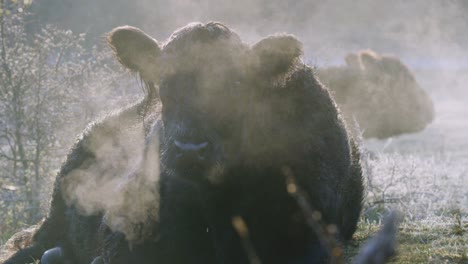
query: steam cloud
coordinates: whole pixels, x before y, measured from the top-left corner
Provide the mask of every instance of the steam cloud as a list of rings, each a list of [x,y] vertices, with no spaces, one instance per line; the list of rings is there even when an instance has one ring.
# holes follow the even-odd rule
[[[147,144],[142,124],[127,128],[122,128],[120,132],[115,131],[111,134],[97,125],[91,126],[92,136],[86,137],[83,141],[88,149],[95,155],[95,161],[89,162],[85,161],[81,167],[72,171],[63,178],[62,190],[67,202],[76,206],[81,213],[88,215],[103,213],[106,224],[113,230],[123,232],[130,241],[136,241],[144,238],[143,235],[151,234],[151,224],[158,220],[159,200],[158,184],[159,178],[159,152],[157,139]]]

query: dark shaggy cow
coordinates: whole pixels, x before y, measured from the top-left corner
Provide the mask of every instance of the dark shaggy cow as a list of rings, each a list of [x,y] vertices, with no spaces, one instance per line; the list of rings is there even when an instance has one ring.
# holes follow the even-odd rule
[[[348,54],[346,58],[346,66],[334,67],[319,69],[318,74],[319,78],[333,93],[336,100],[344,115],[345,119],[351,127],[357,122],[360,127],[365,138],[386,138],[406,133],[420,132],[434,119],[434,107],[431,99],[425,90],[421,88],[410,71],[399,59],[389,56],[382,56],[368,50],[355,53]]]
[[[349,138],[329,93],[316,79],[311,69],[300,62],[301,45],[294,37],[287,35],[270,36],[249,47],[242,43],[234,33],[220,24],[210,23],[206,25],[196,24],[178,30],[162,48],[153,42],[152,48],[139,48],[142,43],[151,43],[151,39],[132,28],[118,28],[111,33],[110,41],[120,62],[132,70],[139,71],[147,82],[159,83],[159,91],[162,104],[163,130],[159,134],[162,157],[161,168],[167,175],[192,181],[199,187],[210,231],[213,235],[217,263],[248,263],[249,257],[241,239],[232,224],[233,219],[242,220],[248,230],[253,250],[264,263],[307,263],[324,260],[327,256],[316,235],[307,224],[303,212],[287,190],[285,172],[293,176],[314,209],[320,212],[325,223],[335,225],[338,230],[338,237],[349,239],[355,230],[361,206],[362,184],[358,153]],[[160,54],[147,61],[134,59],[151,57],[151,54]]]
[[[332,235],[347,241],[354,233],[361,208],[363,190],[358,151],[350,139],[328,90],[317,81],[312,70],[301,62],[301,42],[289,35],[276,35],[261,40],[252,46],[245,45],[233,31],[218,23],[195,23],[178,30],[162,45],[138,29],[130,27],[118,27],[109,34],[108,40],[118,60],[130,70],[139,74],[148,87],[148,96],[138,104],[91,126],[73,149],[57,178],[50,214],[34,238],[34,245],[19,252],[8,263],[19,263],[32,257],[39,258],[46,249],[54,249],[44,255],[50,264],[57,257],[74,263],[125,263],[249,263],[254,255],[264,263],[321,263],[329,257],[329,252],[320,239],[322,235],[312,230],[302,209],[292,195],[297,189],[315,212],[314,217],[336,231]]]

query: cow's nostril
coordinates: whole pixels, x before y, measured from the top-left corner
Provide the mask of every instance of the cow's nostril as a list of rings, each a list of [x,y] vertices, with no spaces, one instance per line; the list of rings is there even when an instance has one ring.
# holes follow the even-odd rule
[[[174,143],[176,151],[176,157],[183,160],[188,161],[199,161],[206,160],[209,150],[209,143],[205,141],[203,142],[198,143],[188,142],[183,142],[178,140],[174,140]]]
[[[189,143],[184,143],[177,140],[174,140],[174,143],[179,150],[184,151],[199,151],[204,149],[207,148],[208,144],[208,142],[195,143],[187,142]]]

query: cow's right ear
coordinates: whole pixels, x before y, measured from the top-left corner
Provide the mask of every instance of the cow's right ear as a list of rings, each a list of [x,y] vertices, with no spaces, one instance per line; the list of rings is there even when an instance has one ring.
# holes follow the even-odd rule
[[[144,80],[156,82],[159,77],[158,64],[159,64],[158,60],[161,56],[161,49],[157,41],[139,29],[131,26],[124,26],[113,29],[107,36],[108,43],[114,52],[114,54],[121,64],[133,72],[138,72]]]
[[[253,45],[252,50],[258,60],[259,67],[265,74],[276,75],[284,73],[296,62],[303,53],[303,45],[297,38],[292,35],[284,34],[276,34],[263,39]]]

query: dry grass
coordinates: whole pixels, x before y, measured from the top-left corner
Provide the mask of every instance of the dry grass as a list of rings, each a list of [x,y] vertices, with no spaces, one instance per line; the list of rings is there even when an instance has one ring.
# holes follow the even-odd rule
[[[400,224],[397,242],[399,246],[397,252],[397,257],[393,259],[392,263],[452,263],[468,263],[468,224],[466,221],[460,225],[455,215],[451,222],[437,221],[433,219],[429,221],[418,221],[412,222],[407,220]],[[355,256],[365,240],[375,234],[379,228],[378,224],[361,221],[359,225],[358,230],[354,237],[353,241],[346,246],[345,251],[347,262],[351,263],[352,257]]]

